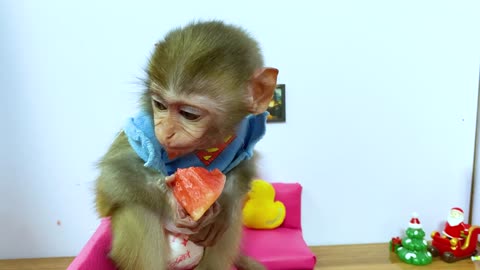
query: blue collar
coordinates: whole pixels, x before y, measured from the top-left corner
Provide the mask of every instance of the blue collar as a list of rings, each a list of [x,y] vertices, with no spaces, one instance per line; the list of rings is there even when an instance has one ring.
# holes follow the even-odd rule
[[[155,137],[152,117],[147,112],[141,111],[137,116],[128,120],[124,130],[130,144],[139,157],[145,162],[144,166],[154,169],[166,175],[171,175],[179,168],[196,167],[200,166],[210,170],[217,168],[225,174],[245,159],[250,159],[253,155],[253,149],[256,143],[264,136],[266,129],[266,120],[268,112],[257,115],[248,115],[240,124],[236,135],[225,138],[225,144],[217,147],[195,152],[170,160],[165,150]]]

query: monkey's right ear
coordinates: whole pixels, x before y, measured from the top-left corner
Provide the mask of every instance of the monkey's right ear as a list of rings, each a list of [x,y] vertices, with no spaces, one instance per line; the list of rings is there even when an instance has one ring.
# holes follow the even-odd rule
[[[258,114],[262,113],[266,111],[271,100],[273,96],[277,83],[278,69],[274,68],[263,68],[256,70],[251,79],[249,87],[250,92],[249,101],[249,112],[254,114]]]

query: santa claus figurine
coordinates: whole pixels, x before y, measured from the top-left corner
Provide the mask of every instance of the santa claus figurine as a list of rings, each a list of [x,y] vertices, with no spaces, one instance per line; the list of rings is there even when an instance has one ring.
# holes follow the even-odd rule
[[[468,231],[469,226],[463,222],[464,220],[464,213],[462,209],[457,207],[455,207],[451,209],[444,229],[443,234],[449,238],[457,238],[462,239],[468,235]]]

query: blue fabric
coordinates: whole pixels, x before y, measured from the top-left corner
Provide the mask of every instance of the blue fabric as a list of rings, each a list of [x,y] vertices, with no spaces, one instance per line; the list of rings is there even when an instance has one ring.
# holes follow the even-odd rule
[[[170,160],[166,151],[156,138],[154,132],[153,119],[148,113],[141,111],[137,116],[128,120],[124,130],[130,144],[134,150],[145,163],[145,166],[161,172],[166,175],[172,175],[178,168],[197,167],[203,167],[209,170],[215,169],[219,169],[225,174],[245,159],[250,159],[253,155],[253,150],[256,143],[264,136],[266,129],[266,120],[268,112],[257,115],[249,115],[241,122],[235,138],[208,166],[204,164],[196,154],[192,153]]]

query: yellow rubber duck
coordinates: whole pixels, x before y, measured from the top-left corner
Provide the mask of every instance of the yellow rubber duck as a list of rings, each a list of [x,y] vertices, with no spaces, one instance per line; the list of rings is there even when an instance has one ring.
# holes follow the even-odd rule
[[[275,195],[275,191],[272,185],[266,181],[260,179],[256,179],[252,181],[250,190],[242,212],[243,222],[244,226],[254,229],[274,229],[282,224],[286,215],[286,210],[284,204],[279,201],[274,201]]]

